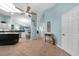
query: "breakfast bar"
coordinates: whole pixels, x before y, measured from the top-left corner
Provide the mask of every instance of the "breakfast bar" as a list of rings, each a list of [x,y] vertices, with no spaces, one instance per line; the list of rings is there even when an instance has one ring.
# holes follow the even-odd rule
[[[10,45],[15,44],[19,42],[19,33],[24,31],[16,30],[14,31],[0,31],[0,45]]]

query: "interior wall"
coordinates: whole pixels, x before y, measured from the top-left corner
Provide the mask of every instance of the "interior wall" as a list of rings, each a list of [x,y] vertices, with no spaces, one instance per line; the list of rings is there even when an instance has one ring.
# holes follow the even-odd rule
[[[26,27],[30,27],[31,23],[31,18],[29,18],[23,15],[12,15],[11,18],[11,24],[14,24],[16,26],[21,26]]]
[[[8,23],[10,22],[10,16],[0,15],[0,21],[4,21]]]
[[[9,25],[10,21],[10,16],[0,15],[0,29],[1,31],[7,29],[5,30],[10,30],[10,23]],[[1,23],[1,21],[5,21],[7,23],[3,24]]]
[[[8,15],[0,15],[0,21],[5,21],[7,25],[7,24],[11,26],[12,23],[14,26],[14,28],[18,30],[20,26],[30,26],[31,23],[31,19],[28,18],[29,19],[29,21],[27,21],[26,17],[25,16],[20,16],[20,15],[10,15],[9,17]],[[24,20],[24,22],[20,20]],[[27,22],[29,22],[27,23]],[[28,23],[30,23],[28,24]],[[26,20],[26,21],[25,20]]]
[[[51,24],[52,28],[52,34],[53,32],[57,40],[57,45],[61,46],[61,18],[62,14],[63,14],[68,11],[72,9],[74,7],[78,5],[79,5],[79,4],[75,3],[59,3],[57,4],[53,7],[49,9],[47,9],[44,13],[43,22],[42,20],[42,25],[40,26],[42,33],[45,33],[47,31],[46,28],[46,22],[50,20],[52,22],[52,26]],[[42,31],[42,29],[43,29],[43,30]]]

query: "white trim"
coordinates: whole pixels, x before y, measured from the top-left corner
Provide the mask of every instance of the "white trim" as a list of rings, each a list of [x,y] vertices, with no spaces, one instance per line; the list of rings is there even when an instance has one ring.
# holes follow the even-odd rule
[[[64,49],[58,44],[56,44],[56,46],[62,49]]]
[[[71,55],[73,55],[68,52],[68,51],[58,44],[56,46],[62,49],[69,54]]]

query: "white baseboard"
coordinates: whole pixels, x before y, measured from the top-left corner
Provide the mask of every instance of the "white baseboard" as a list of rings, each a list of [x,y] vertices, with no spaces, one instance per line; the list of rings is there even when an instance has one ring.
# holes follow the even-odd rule
[[[64,49],[58,44],[56,44],[56,46],[62,49]]]
[[[71,54],[65,49],[61,46],[57,44],[56,46],[62,49],[69,54],[71,55],[73,54]]]

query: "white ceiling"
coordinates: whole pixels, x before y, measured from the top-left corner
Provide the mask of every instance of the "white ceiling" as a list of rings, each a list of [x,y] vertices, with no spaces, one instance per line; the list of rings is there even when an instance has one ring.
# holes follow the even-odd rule
[[[40,18],[45,10],[54,6],[55,6],[55,3],[28,3],[28,4],[31,8],[31,12],[32,11],[36,13],[37,13],[37,19],[40,20]],[[14,3],[15,6],[25,11],[26,11],[27,8],[27,3]]]
[[[44,13],[42,12],[48,8],[50,8],[54,6],[56,4],[54,3],[29,3],[28,4],[31,8],[31,11],[36,12],[37,14]],[[27,7],[27,4],[27,3],[14,3],[15,6],[25,11]],[[5,11],[0,10],[0,13],[5,15],[9,13],[3,12]]]
[[[28,3],[28,4],[31,8],[31,11],[35,12],[36,14],[37,12],[37,16],[38,22],[39,22],[42,15],[45,10],[47,9],[55,6],[55,3]],[[27,3],[14,3],[15,6],[25,11],[26,11],[27,8]],[[11,13],[8,13],[4,11],[0,10],[0,14],[7,15],[11,15]]]
[[[28,3],[28,5],[32,8],[30,9],[38,14],[43,11],[47,9],[48,8],[52,7],[56,4],[54,3]],[[27,3],[14,3],[15,6],[23,10],[26,10],[27,6]]]

